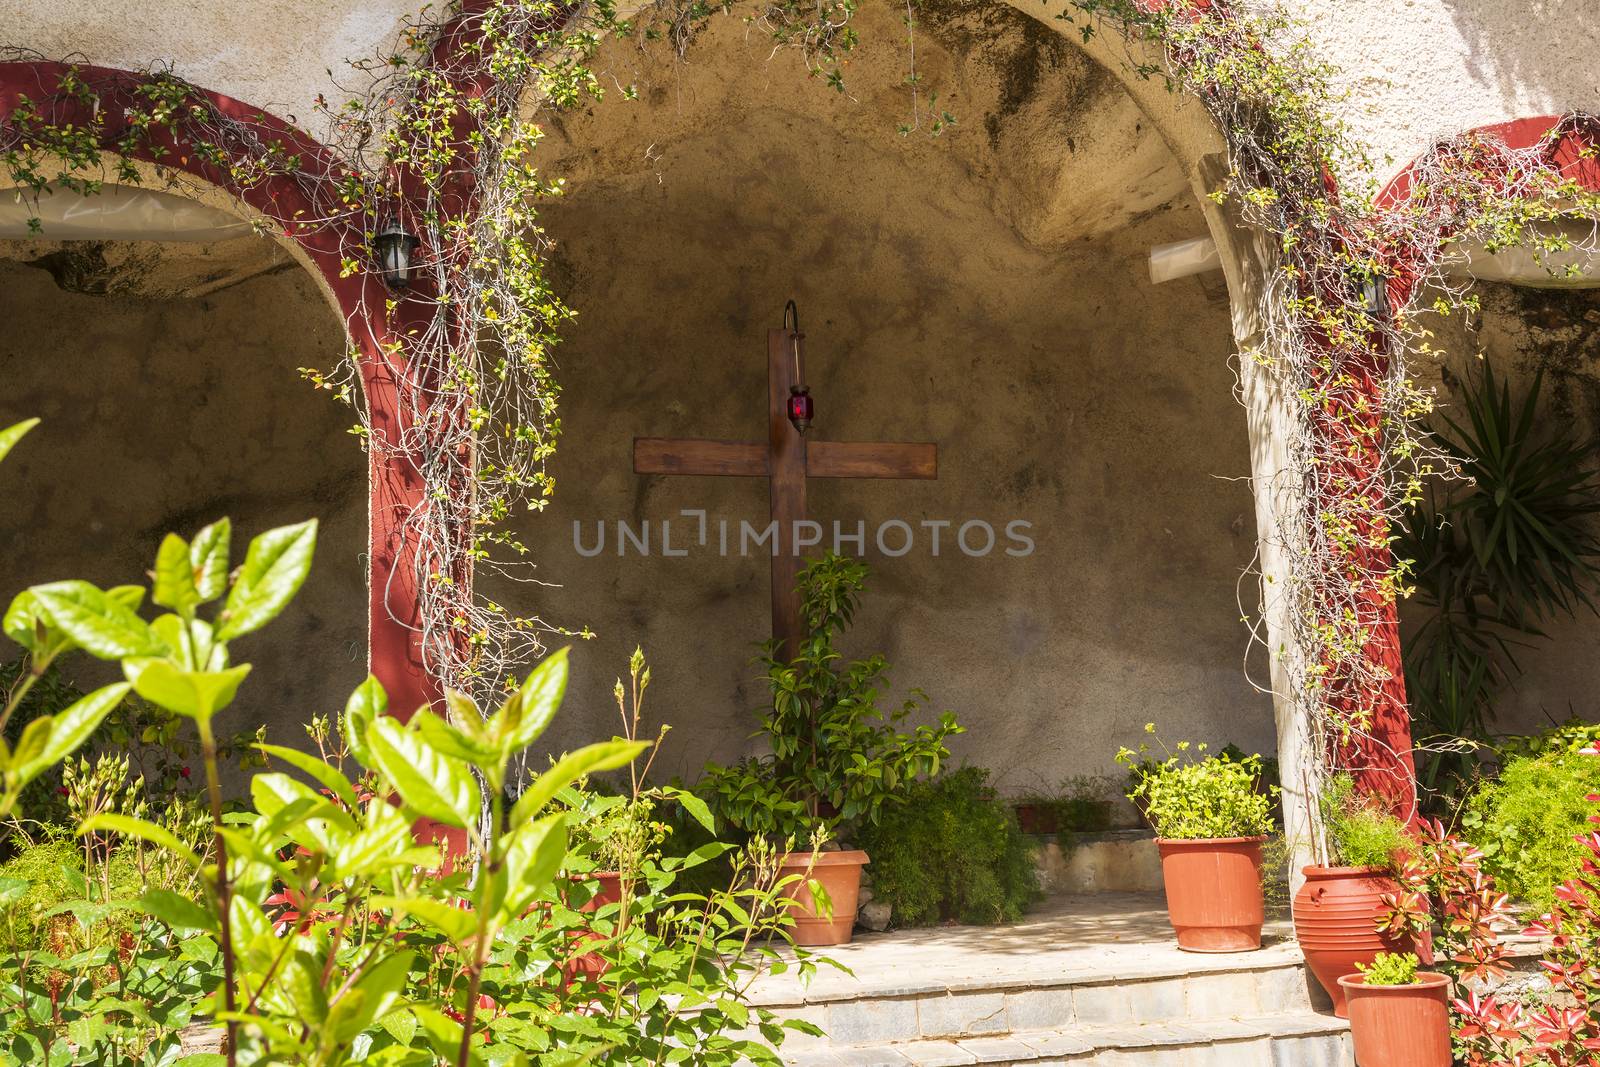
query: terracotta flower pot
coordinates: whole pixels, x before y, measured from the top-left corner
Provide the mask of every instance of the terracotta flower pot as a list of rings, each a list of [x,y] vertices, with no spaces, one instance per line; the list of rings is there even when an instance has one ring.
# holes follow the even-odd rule
[[[1169,914],[1180,949],[1196,952],[1221,953],[1259,949],[1264,918],[1264,904],[1260,873],[1263,836],[1202,840],[1157,839]]]
[[[795,901],[790,911],[795,920],[793,943],[802,946],[828,946],[846,944],[851,940],[856,916],[862,869],[871,859],[860,849],[813,853],[789,853],[780,867],[780,877],[806,874],[807,866],[811,865],[810,878],[822,884],[832,904],[831,917],[820,917],[808,884],[804,881],[794,883],[783,891]]]
[[[609,904],[618,903],[622,898],[622,875],[616,871],[596,871],[587,876],[598,883],[598,887],[592,897],[578,908],[581,913],[592,914]],[[598,953],[590,952],[572,957],[565,966],[564,973],[569,985],[581,979],[598,982],[608,968],[608,964]],[[574,944],[600,940],[599,935],[591,933],[574,933]],[[585,876],[574,876],[573,882],[585,881]]]
[[[1293,898],[1292,911],[1296,935],[1309,968],[1332,999],[1336,1016],[1348,1018],[1345,991],[1339,981],[1342,976],[1356,972],[1356,964],[1369,965],[1379,952],[1417,952],[1424,962],[1431,962],[1431,954],[1409,937],[1392,937],[1378,934],[1378,919],[1385,909],[1381,898],[1386,894],[1399,892],[1399,885],[1383,867],[1326,867],[1314,865],[1303,868],[1306,880]]]
[[[1021,833],[1035,835],[1050,835],[1058,832],[1058,820],[1053,809],[1045,805],[1028,803],[1018,803],[1014,807]]]
[[[1346,994],[1356,1062],[1361,1067],[1450,1067],[1452,1060],[1447,976],[1433,972],[1419,972],[1419,984],[1399,986],[1368,985],[1360,972],[1339,977],[1338,984]]]
[[[592,913],[609,904],[616,903],[622,899],[622,877],[619,871],[594,871],[591,876],[600,884],[594,896],[579,908],[581,912]]]

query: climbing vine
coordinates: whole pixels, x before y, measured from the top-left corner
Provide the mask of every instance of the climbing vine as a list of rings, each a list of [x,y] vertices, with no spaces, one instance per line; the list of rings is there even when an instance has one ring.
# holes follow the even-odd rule
[[[1395,602],[1408,593],[1408,563],[1390,552],[1402,512],[1417,501],[1427,478],[1459,473],[1427,440],[1418,421],[1432,409],[1432,393],[1418,384],[1412,369],[1433,353],[1431,339],[1438,317],[1477,306],[1469,281],[1445,269],[1468,247],[1528,246],[1551,263],[1580,246],[1594,250],[1600,207],[1592,169],[1600,123],[1590,116],[1569,116],[1539,145],[1517,151],[1494,139],[1468,134],[1439,144],[1407,172],[1408,195],[1390,202],[1380,197],[1364,147],[1336,117],[1331,68],[1316,58],[1304,34],[1286,17],[1245,13],[1226,3],[1139,4],[1117,0],[1075,0],[1066,17],[1086,36],[1110,27],[1156,44],[1163,61],[1140,70],[1200,99],[1227,144],[1227,171],[1210,195],[1252,232],[1270,237],[1258,283],[1243,286],[1261,328],[1240,359],[1275,383],[1292,409],[1285,462],[1270,492],[1293,505],[1280,510],[1275,544],[1287,566],[1265,595],[1282,598],[1289,639],[1268,650],[1280,660],[1311,750],[1325,756],[1300,786],[1315,794],[1331,767],[1347,765],[1402,808],[1412,803],[1411,752],[1389,751],[1380,718],[1405,720]],[[1267,645],[1264,619],[1257,622],[1256,639]]]

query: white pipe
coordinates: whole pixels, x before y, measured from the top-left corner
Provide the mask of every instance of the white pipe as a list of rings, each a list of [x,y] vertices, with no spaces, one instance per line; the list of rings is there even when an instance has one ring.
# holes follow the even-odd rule
[[[1155,246],[1151,249],[1149,268],[1152,283],[1157,284],[1222,268],[1219,252],[1213,239],[1208,236]]]

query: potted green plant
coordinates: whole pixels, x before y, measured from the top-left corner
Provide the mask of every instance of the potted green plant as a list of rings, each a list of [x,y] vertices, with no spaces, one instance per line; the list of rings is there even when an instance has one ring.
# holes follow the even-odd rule
[[[1339,980],[1384,953],[1422,949],[1409,934],[1380,931],[1380,918],[1387,910],[1383,899],[1398,894],[1401,888],[1395,877],[1396,867],[1411,843],[1404,823],[1372,799],[1361,794],[1348,773],[1332,776],[1319,801],[1329,863],[1304,866],[1305,880],[1293,898],[1292,910],[1296,935],[1309,968],[1332,999],[1336,1016],[1347,1017],[1346,989]]]
[[[1122,748],[1116,761],[1131,768],[1141,767],[1128,794],[1156,831],[1170,919],[1181,949],[1198,952],[1236,952],[1260,948],[1265,899],[1261,881],[1262,845],[1273,826],[1271,797],[1255,788],[1262,769],[1258,755],[1238,759],[1205,755],[1207,746],[1181,742],[1160,761],[1148,759],[1149,745],[1142,742],[1137,751]],[[1154,723],[1146,725],[1147,734],[1156,735]]]
[[[936,773],[947,756],[946,739],[962,730],[951,713],[945,711],[936,722],[903,730],[901,724],[919,710],[925,695],[915,690],[899,706],[884,708],[881,692],[887,685],[888,664],[881,654],[847,661],[835,645],[854,618],[869,571],[865,563],[831,554],[808,564],[799,577],[805,633],[795,659],[785,659],[777,642],[765,644],[761,656],[771,697],[756,736],[766,742],[769,752],[726,767],[708,766],[702,788],[729,824],[750,834],[767,836],[789,851],[784,866],[795,880],[795,942],[802,945],[838,945],[851,939],[862,870],[870,858],[859,849],[823,849],[823,843],[848,838],[854,826],[877,821],[883,806],[901,801],[913,780]]]
[[[1441,973],[1421,971],[1418,955],[1379,953],[1369,965],[1357,964],[1358,972],[1339,977],[1339,984],[1346,991],[1356,1061],[1363,1067],[1449,1067],[1452,1062],[1449,1004],[1449,978]]]
[[[1026,791],[1012,802],[1022,832],[1041,836],[1100,832],[1110,829],[1113,821],[1113,802],[1106,798],[1107,784],[1106,779],[1087,776],[1074,776],[1063,780],[1054,790],[1047,787]]]

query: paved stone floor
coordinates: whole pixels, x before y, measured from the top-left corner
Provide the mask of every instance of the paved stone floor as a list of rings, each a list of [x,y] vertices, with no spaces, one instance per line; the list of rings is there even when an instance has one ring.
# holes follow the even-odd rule
[[[872,995],[908,995],[941,988],[953,990],[993,985],[998,981],[1008,985],[1110,974],[1127,977],[1234,970],[1246,959],[1256,966],[1276,957],[1299,962],[1287,915],[1273,916],[1265,931],[1263,953],[1210,955],[1181,952],[1176,946],[1161,893],[1116,893],[1049,897],[1020,923],[1008,926],[946,926],[858,935],[851,944],[818,951],[850,970],[851,975],[823,966],[804,990],[792,975],[765,976],[751,990],[757,1002],[790,1003]]]

